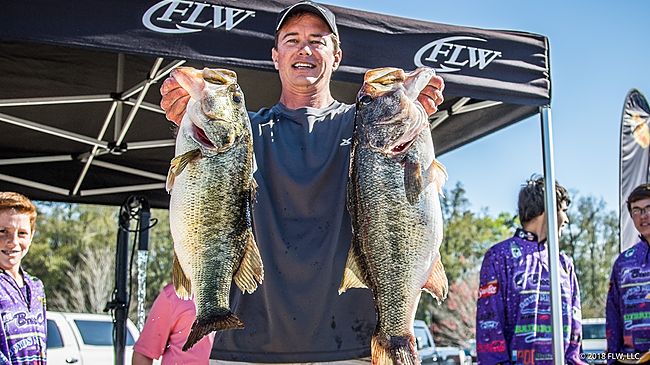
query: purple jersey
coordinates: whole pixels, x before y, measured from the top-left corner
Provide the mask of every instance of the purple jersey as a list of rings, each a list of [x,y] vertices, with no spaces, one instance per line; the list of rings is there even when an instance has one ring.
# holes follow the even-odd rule
[[[612,269],[606,309],[607,353],[627,353],[638,352],[642,353],[650,350],[650,266],[648,241],[642,240],[619,255]]]
[[[9,364],[13,365],[24,364],[37,365],[46,364],[46,317],[45,296],[42,282],[38,279],[29,275],[21,270],[25,284],[23,288],[18,287],[16,282],[5,270],[0,270],[0,313],[2,321],[2,327],[0,331],[0,365]]]
[[[476,337],[478,360],[480,365],[505,364],[534,364],[541,365],[553,363],[551,308],[550,289],[550,275],[548,265],[548,252],[545,243],[538,243],[535,234],[518,229],[513,237],[495,245],[488,250],[484,258],[481,270],[477,307]],[[566,364],[587,364],[579,358],[581,336],[581,311],[578,285],[572,261],[564,254],[560,254],[560,278],[565,356]]]

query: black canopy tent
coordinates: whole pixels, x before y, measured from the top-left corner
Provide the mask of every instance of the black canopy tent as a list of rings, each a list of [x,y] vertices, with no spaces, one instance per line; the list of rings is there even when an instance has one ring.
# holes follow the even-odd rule
[[[230,68],[237,71],[249,111],[272,105],[279,97],[279,80],[270,59],[276,14],[291,1],[213,1],[209,3],[188,1],[88,1],[67,5],[44,0],[6,3],[0,16],[0,133],[7,136],[0,150],[0,188],[21,190],[34,199],[109,204],[119,203],[134,190],[144,194],[154,207],[166,207],[168,199],[163,183],[173,151],[173,143],[169,125],[157,105],[160,98],[157,84],[176,63],[170,60],[189,60],[186,65]],[[437,154],[443,153],[539,112],[539,107],[550,103],[550,85],[547,39],[542,36],[519,32],[485,30],[424,22],[331,6],[337,16],[344,54],[342,66],[334,75],[333,91],[338,100],[353,101],[365,71],[373,67],[394,66],[409,70],[421,65],[433,66],[446,80],[445,103],[431,121]]]
[[[163,184],[173,154],[173,139],[170,127],[159,107],[158,82],[178,64],[228,68],[236,71],[250,111],[274,104],[279,97],[279,80],[270,59],[276,17],[280,10],[295,1],[186,0],[90,1],[68,3],[35,0],[27,2],[7,2],[0,13],[0,133],[4,137],[0,149],[0,189],[19,191],[36,200],[43,200],[120,205],[133,191],[145,196],[153,207],[166,208],[169,200]],[[333,93],[337,99],[352,103],[366,69],[393,65],[409,70],[419,66],[431,66],[446,79],[445,102],[430,121],[437,153],[442,154],[542,111],[547,116],[551,89],[548,41],[544,36],[521,32],[487,30],[420,21],[332,6],[327,6],[336,14],[344,53],[342,67],[334,74]],[[543,118],[546,180],[553,181],[549,118]],[[549,228],[556,226],[554,215],[550,215]],[[547,200],[554,211],[555,197]]]

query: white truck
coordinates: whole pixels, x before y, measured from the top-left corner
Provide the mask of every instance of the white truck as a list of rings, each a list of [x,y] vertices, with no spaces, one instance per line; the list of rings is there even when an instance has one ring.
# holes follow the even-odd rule
[[[113,324],[111,315],[54,312],[47,311],[47,352],[48,364],[105,365],[114,365],[113,332]],[[139,335],[137,328],[129,319],[127,325],[127,338],[125,352],[125,364],[131,365],[133,346]]]

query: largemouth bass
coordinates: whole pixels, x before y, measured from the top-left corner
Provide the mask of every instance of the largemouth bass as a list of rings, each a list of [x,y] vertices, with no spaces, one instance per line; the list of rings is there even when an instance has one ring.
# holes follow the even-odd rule
[[[263,264],[251,228],[251,210],[256,185],[252,177],[254,166],[251,126],[236,74],[231,70],[211,69],[198,70],[185,67],[173,70],[171,74],[190,95],[186,112],[181,122],[176,141],[176,157],[172,160],[167,182],[167,189],[170,193],[170,226],[174,244],[173,282],[179,297],[187,299],[193,294],[196,302],[196,318],[183,350],[189,349],[204,336],[213,331],[243,328],[243,323],[230,309],[229,296],[232,280],[243,291],[252,293],[263,280]]]
[[[448,284],[439,252],[443,231],[442,213],[438,196],[447,177],[445,168],[436,160],[427,115],[416,97],[435,73],[431,68],[420,68],[410,73],[394,68],[381,68],[368,71],[357,97],[357,112],[353,140],[348,188],[348,208],[352,217],[353,237],[339,293],[351,288],[367,286],[373,293],[379,319],[371,342],[372,364],[420,364],[415,339],[412,331],[415,314],[422,289],[430,293],[439,301],[447,298]]]

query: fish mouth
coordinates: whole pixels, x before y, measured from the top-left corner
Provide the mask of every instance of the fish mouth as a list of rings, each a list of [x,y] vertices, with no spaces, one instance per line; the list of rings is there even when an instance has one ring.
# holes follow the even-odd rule
[[[414,138],[406,142],[402,143],[401,143],[393,147],[388,150],[390,154],[394,155],[398,155],[403,153],[408,150],[415,140],[415,138]]]
[[[204,130],[196,125],[197,124],[193,124],[192,127],[192,138],[200,145],[205,148],[210,149],[215,149],[216,147],[208,137]]]

